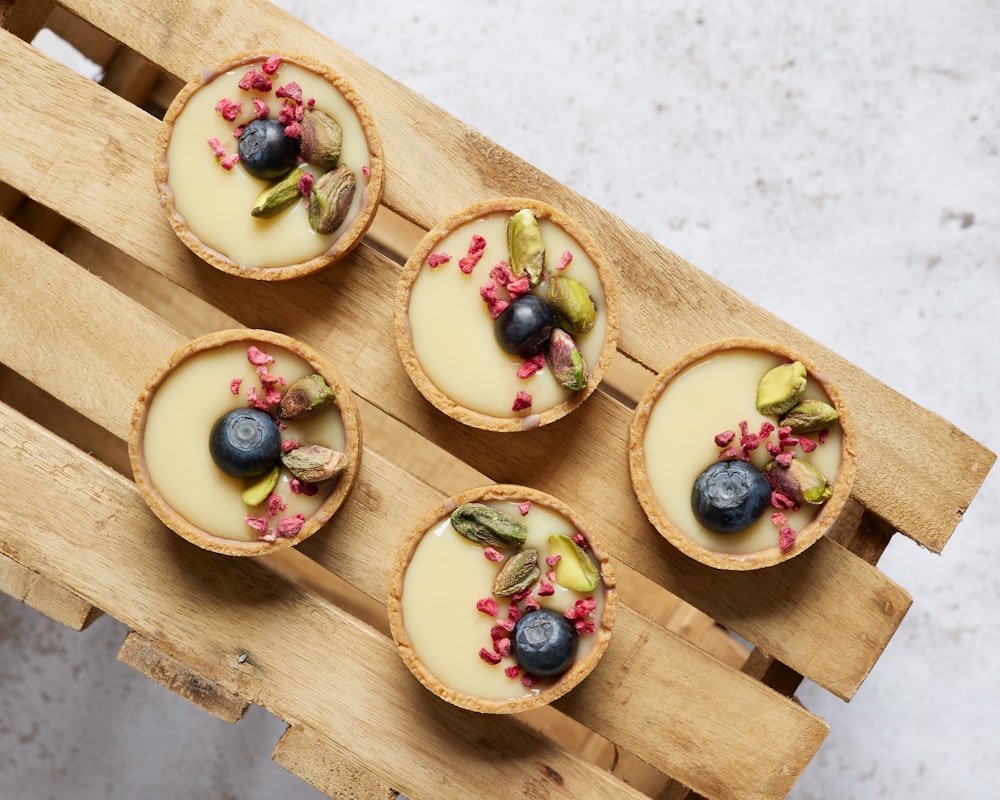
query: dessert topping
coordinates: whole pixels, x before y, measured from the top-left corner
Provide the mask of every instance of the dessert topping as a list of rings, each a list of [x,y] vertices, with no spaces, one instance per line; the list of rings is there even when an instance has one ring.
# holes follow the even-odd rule
[[[597,315],[597,306],[589,291],[579,280],[563,275],[557,275],[550,278],[547,283],[547,299],[553,310],[560,325],[572,334],[583,334],[593,329]]]
[[[251,208],[251,215],[258,218],[271,218],[292,205],[301,198],[301,193],[299,187],[301,173],[293,168],[283,179],[271,185],[260,193]]]
[[[209,450],[213,460],[220,470],[233,477],[244,478],[256,476],[268,471],[277,460],[281,445],[280,432],[272,417],[264,411],[253,408],[231,410],[217,420],[209,433]]]
[[[291,384],[281,399],[277,414],[279,418],[287,420],[296,420],[310,417],[330,406],[335,401],[335,393],[321,375],[315,373],[299,379]]]
[[[497,601],[492,597],[479,599],[476,606],[477,610],[485,614],[490,617],[496,617],[499,612],[499,607]]]
[[[774,490],[796,503],[823,504],[832,494],[832,487],[825,475],[813,465],[799,458],[791,457],[786,465],[776,459],[765,466],[764,471]]]
[[[338,475],[345,470],[349,459],[346,454],[320,445],[306,445],[294,449],[280,455],[281,463],[291,472],[293,476],[306,483],[317,483]]]
[[[538,564],[538,552],[531,547],[520,550],[509,558],[497,574],[492,587],[492,593],[499,597],[508,597],[527,590],[539,579],[540,571]]]
[[[761,379],[757,387],[756,406],[759,413],[768,416],[779,416],[793,408],[803,396],[807,382],[807,374],[804,366],[799,360],[777,366],[767,371]]]
[[[589,380],[589,372],[582,353],[571,335],[560,328],[554,327],[551,332],[545,354],[545,358],[555,379],[560,386],[571,391],[577,391],[585,388]]]
[[[433,252],[428,255],[427,262],[431,268],[435,268],[451,261],[451,255],[443,252]]]
[[[522,390],[519,390],[512,405],[512,411],[517,412],[531,408],[533,401],[532,395]]]
[[[300,151],[303,158],[321,170],[328,171],[337,167],[342,151],[343,132],[338,122],[324,112],[315,109],[311,109],[305,112],[301,121]]]
[[[583,549],[568,536],[561,534],[554,534],[548,537],[549,555],[545,562],[554,568],[556,582],[568,589],[581,592],[591,592],[597,588],[599,581],[599,572],[596,565]],[[554,563],[549,562],[553,557]]]
[[[471,238],[468,250],[466,256],[459,260],[459,267],[462,272],[466,274],[470,274],[481,259],[487,243],[484,237],[478,234],[474,234]]]
[[[527,529],[523,522],[499,510],[481,503],[469,503],[458,506],[452,513],[450,519],[452,525],[458,533],[471,541],[483,545],[503,548],[522,546],[527,539]]]
[[[276,486],[280,476],[280,469],[276,465],[259,477],[247,479],[245,487],[242,493],[242,499],[245,504],[252,507],[256,506],[266,501]]]
[[[527,275],[533,287],[542,280],[545,264],[545,245],[536,219],[531,209],[522,209],[515,213],[508,222],[507,232],[508,246],[512,272],[516,277]]]
[[[838,420],[838,412],[830,405],[822,401],[807,399],[797,404],[786,413],[779,421],[779,425],[788,428],[792,433],[799,434],[817,432],[827,428]]]
[[[310,194],[309,209],[309,223],[313,230],[321,234],[330,234],[339,228],[347,218],[356,189],[356,180],[353,172],[347,166],[343,165],[336,169],[325,173],[315,181]]]

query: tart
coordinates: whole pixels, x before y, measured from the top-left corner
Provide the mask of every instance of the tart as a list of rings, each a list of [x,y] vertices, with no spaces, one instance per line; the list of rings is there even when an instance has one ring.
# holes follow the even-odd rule
[[[580,405],[596,389],[614,354],[618,333],[618,295],[612,270],[588,233],[569,217],[545,203],[525,198],[503,198],[476,204],[441,221],[421,241],[404,266],[395,298],[394,328],[398,352],[410,379],[429,402],[452,418],[473,427],[496,431],[521,431],[556,421]]]
[[[850,494],[856,467],[856,445],[853,421],[838,391],[809,360],[778,343],[749,339],[726,339],[694,350],[658,375],[635,410],[629,434],[629,461],[633,490],[650,521],[669,542],[691,558],[720,569],[746,570],[775,565],[804,551],[833,525]]]
[[[289,279],[309,274],[342,258],[357,245],[373,221],[382,194],[383,161],[381,144],[370,114],[352,87],[331,69],[306,56],[264,53],[243,53],[206,70],[184,86],[168,107],[157,140],[153,171],[161,202],[177,235],[189,249],[215,268],[241,277],[265,280]]]
[[[147,383],[134,406],[129,435],[129,452],[134,479],[148,505],[171,530],[200,547],[225,555],[250,556],[265,554],[300,543],[327,522],[349,494],[358,471],[361,453],[360,420],[353,396],[335,368],[315,350],[294,339],[268,330],[235,329],[205,335],[178,349]]]
[[[392,634],[404,662],[421,683],[434,694],[459,707],[483,713],[513,713],[549,703],[569,691],[590,673],[606,649],[614,622],[617,592],[610,560],[593,534],[572,510],[557,499],[528,487],[502,484],[467,490],[433,509],[413,528],[399,551],[390,580],[388,611]]]

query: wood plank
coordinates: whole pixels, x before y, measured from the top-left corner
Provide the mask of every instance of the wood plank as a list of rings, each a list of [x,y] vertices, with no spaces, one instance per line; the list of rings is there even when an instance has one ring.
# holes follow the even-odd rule
[[[86,600],[62,586],[46,578],[37,572],[22,565],[10,557],[0,554],[0,590],[50,618],[76,631],[83,631],[103,613]]]
[[[55,5],[54,0],[0,0],[0,27],[21,38],[28,41],[32,40],[42,27]]]
[[[590,229],[613,263],[629,265],[629,279],[622,282],[623,322],[619,349],[657,373],[690,348],[712,339],[739,336],[773,337],[811,356],[839,386],[855,415],[864,448],[857,479],[857,496],[868,508],[876,508],[893,527],[940,553],[996,458],[993,453],[937,415],[918,406],[631,227],[571,191],[264,0],[248,0],[237,14],[218,14],[210,0],[132,3],[128,9],[109,9],[101,0],[72,0],[66,5],[177,76],[190,76],[205,65],[196,62],[199,53],[253,48],[262,24],[279,35],[272,42],[276,48],[321,53],[325,61],[348,76],[372,110],[382,136],[387,164],[393,165],[392,180],[387,181],[384,203],[403,217],[427,228],[444,216],[472,202],[500,194],[531,195],[554,203]],[[194,11],[206,24],[195,44],[173,18]],[[919,505],[905,487],[928,487]],[[449,175],[444,185],[436,177]]]
[[[225,722],[236,722],[242,718],[249,704],[244,698],[205,678],[196,671],[178,654],[173,652],[165,645],[131,631],[127,636],[117,655],[118,660]]]
[[[352,754],[342,749],[334,742],[327,742],[303,726],[291,724],[281,737],[272,755],[273,760],[334,800],[396,800],[398,793],[363,766],[359,766]]]
[[[483,474],[496,481],[522,478],[582,509],[597,525],[615,558],[636,569],[842,698],[850,698],[870,671],[910,605],[910,597],[890,580],[831,541],[823,540],[801,556],[774,569],[755,573],[719,573],[688,559],[666,545],[650,525],[632,496],[624,461],[628,411],[615,401],[599,393],[570,417],[529,437],[517,437],[499,452],[485,433],[451,425],[424,403],[402,376],[402,367],[383,336],[365,342],[352,334],[388,313],[380,299],[394,278],[381,256],[365,247],[354,259],[354,267],[313,282],[275,288],[229,283],[239,295],[219,308],[259,307],[250,301],[256,293],[267,291],[269,318],[285,320],[279,329],[310,342],[341,368],[348,383],[373,403],[364,412],[381,414],[374,401],[392,398],[392,417],[415,415],[429,417],[422,427],[435,433],[427,438],[462,454]],[[158,317],[6,223],[0,221],[0,240],[9,261],[0,278],[15,313],[0,319],[0,360],[123,439],[134,399],[146,379],[186,337],[164,325]],[[314,537],[303,549],[357,588],[383,603],[391,552],[398,533],[390,521],[437,503],[437,495],[418,494],[419,500],[389,499],[375,526],[384,538]],[[15,344],[35,337],[46,342],[44,356]],[[64,307],[57,320],[42,326],[43,310],[60,302]],[[573,461],[564,459],[559,436],[579,443]],[[90,376],[100,374],[107,391],[99,396],[90,390]],[[578,481],[575,463],[594,465],[586,482]],[[329,328],[321,310],[325,307],[342,323]],[[143,342],[119,355],[118,341]],[[373,526],[368,519],[350,521],[359,531]]]
[[[578,796],[630,797],[633,793],[606,772],[546,742],[517,719],[467,713],[432,697],[405,669],[390,639],[321,600],[304,594],[247,559],[224,559],[197,549],[167,532],[143,504],[134,485],[4,406],[0,408],[0,447],[10,456],[0,463],[0,488],[6,491],[28,479],[38,489],[25,499],[25,514],[50,521],[51,534],[41,538],[6,520],[0,521],[0,551],[33,568],[43,567],[74,591],[98,604],[138,632],[167,644],[173,653],[201,653],[198,674],[240,696],[251,698],[284,719],[301,721],[349,749],[391,785],[412,797],[467,796],[468,786],[489,786],[502,779],[551,797],[554,789],[531,774],[512,776],[505,753],[562,778],[559,790]],[[653,765],[716,798],[777,798],[786,794],[827,733],[826,725],[798,706],[624,608],[620,611],[614,643],[590,677],[557,704],[561,709],[631,749]],[[371,486],[361,486],[347,505],[368,505],[364,517],[372,520],[383,500]],[[72,536],[82,517],[97,535],[83,539]],[[448,766],[455,781],[450,791],[443,791],[438,772]],[[769,742],[767,754],[761,753],[758,736]]]

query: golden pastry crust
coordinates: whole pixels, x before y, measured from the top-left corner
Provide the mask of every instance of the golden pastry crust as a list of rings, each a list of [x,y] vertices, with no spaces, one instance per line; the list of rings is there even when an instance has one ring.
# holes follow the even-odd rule
[[[253,51],[237,54],[204,71],[184,86],[168,107],[158,134],[154,159],[154,178],[161,203],[176,234],[192,252],[217,269],[240,277],[268,281],[292,279],[310,274],[340,260],[358,245],[374,220],[383,193],[384,165],[382,144],[370,112],[358,94],[344,78],[313,58],[299,54],[281,54],[282,62],[296,65],[317,74],[338,90],[352,107],[363,130],[368,144],[370,172],[362,206],[349,226],[325,252],[302,262],[276,267],[257,267],[241,265],[205,243],[189,229],[176,207],[174,193],[170,187],[167,154],[175,121],[183,112],[188,100],[199,90],[220,75],[238,68],[262,63],[274,53]]]
[[[556,498],[528,487],[510,484],[497,484],[466,490],[429,511],[411,531],[398,552],[390,578],[387,608],[391,632],[403,660],[412,673],[426,688],[449,703],[475,712],[495,714],[517,713],[550,703],[568,692],[583,680],[596,666],[608,645],[615,619],[617,596],[616,582],[609,556],[592,532],[571,508]],[[556,512],[571,522],[586,538],[599,569],[604,593],[604,607],[600,618],[595,621],[593,648],[538,694],[510,700],[485,699],[449,688],[427,669],[413,648],[405,627],[402,604],[403,583],[407,567],[424,534],[446,518],[460,505],[473,502],[488,502],[496,500],[521,502],[527,500]]]
[[[148,380],[137,399],[130,422],[128,449],[135,482],[147,504],[167,527],[192,543],[212,552],[233,556],[256,556],[270,553],[299,544],[313,534],[329,520],[349,495],[359,470],[362,448],[360,417],[353,395],[335,368],[317,352],[299,341],[279,333],[258,329],[234,329],[212,333],[194,340],[175,351],[155,375]],[[235,540],[214,535],[191,523],[168,503],[150,478],[143,444],[146,419],[151,402],[159,386],[180,365],[197,354],[236,342],[278,346],[302,358],[323,378],[336,394],[335,406],[339,411],[343,425],[348,466],[338,477],[330,495],[305,522],[298,534],[290,538],[279,538],[276,542]]]
[[[477,203],[444,219],[427,233],[404,265],[397,287],[394,308],[394,330],[398,353],[409,377],[424,397],[433,405],[448,416],[471,427],[500,432],[514,432],[532,429],[555,421],[568,414],[584,402],[598,386],[615,353],[619,329],[619,301],[616,281],[611,267],[588,232],[572,219],[546,203],[529,198],[507,197]],[[409,318],[410,293],[414,283],[440,241],[459,227],[476,219],[497,212],[514,212],[530,208],[536,218],[550,220],[572,237],[586,253],[596,267],[605,297],[604,307],[598,312],[604,314],[606,327],[605,338],[599,358],[595,364],[588,365],[590,372],[587,386],[568,397],[565,401],[543,411],[514,417],[498,417],[470,409],[458,403],[441,391],[424,372],[413,346]]]
[[[748,338],[731,338],[707,344],[688,353],[658,375],[635,409],[629,432],[629,465],[633,490],[649,520],[665,539],[686,555],[711,567],[729,570],[751,570],[775,565],[802,553],[815,542],[834,524],[850,496],[856,471],[857,451],[854,421],[838,390],[810,360],[778,343]],[[821,506],[815,518],[796,534],[794,547],[783,553],[778,545],[750,553],[723,553],[708,548],[693,540],[674,525],[664,512],[654,496],[646,470],[645,437],[651,411],[669,383],[689,366],[715,353],[728,350],[760,350],[775,354],[790,361],[799,360],[806,368],[809,380],[820,386],[839,415],[838,424],[842,433],[840,461],[831,497]]]

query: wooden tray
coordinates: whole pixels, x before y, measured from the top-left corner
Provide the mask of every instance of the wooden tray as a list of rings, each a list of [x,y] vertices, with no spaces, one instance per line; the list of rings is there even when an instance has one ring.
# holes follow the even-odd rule
[[[897,531],[939,553],[996,459],[978,443],[400,85],[263,0],[245,0],[238,15],[218,15],[211,1],[0,0],[0,63],[9,85],[32,96],[30,136],[20,115],[0,116],[6,151],[0,165],[0,287],[0,486],[12,514],[0,520],[0,589],[79,630],[103,610],[131,628],[119,658],[225,719],[237,720],[253,702],[289,723],[273,757],[331,796],[429,798],[513,796],[547,797],[784,798],[827,735],[827,725],[791,699],[803,676],[848,701],[875,665],[910,605],[910,596],[873,565]],[[206,267],[177,240],[159,207],[150,172],[158,119],[182,81],[203,66],[197,55],[256,47],[260,29],[277,32],[269,46],[313,54],[347,76],[369,105],[383,138],[387,168],[384,202],[368,238],[345,264],[278,286],[239,280]],[[617,357],[602,389],[570,417],[545,429],[502,439],[463,427],[428,406],[405,376],[391,337],[391,299],[402,261],[425,230],[454,209],[498,195],[529,195],[556,205],[588,228],[621,271],[623,325]],[[511,719],[477,716],[436,700],[410,676],[388,636],[384,610],[388,573],[399,538],[419,515],[446,495],[493,480],[528,483],[586,511],[613,554],[624,603],[610,648],[595,673],[553,707]],[[333,361],[356,391],[364,429],[365,455],[356,489],[333,521],[298,550],[252,560],[230,560],[201,551],[164,530],[130,481],[124,442],[133,401],[146,378],[178,345],[205,332],[238,325],[270,328],[303,339]],[[671,549],[647,522],[628,484],[626,440],[632,405],[657,372],[689,348],[726,335],[777,339],[823,363],[855,411],[861,455],[854,495],[836,530],[790,563],[757,573],[718,573]],[[26,43],[45,25],[106,69],[101,85],[88,81]],[[729,631],[755,647],[747,653]]]

